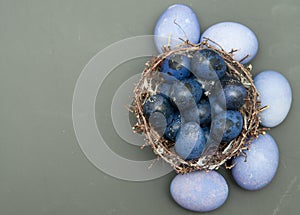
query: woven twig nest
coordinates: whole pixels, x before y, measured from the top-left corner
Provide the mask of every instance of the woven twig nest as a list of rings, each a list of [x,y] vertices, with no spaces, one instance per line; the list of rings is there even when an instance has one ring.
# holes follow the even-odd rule
[[[224,51],[221,46],[214,46],[210,45],[213,41],[207,39],[199,44],[192,44],[187,41],[173,49],[165,48],[163,53],[147,62],[141,78],[134,89],[134,100],[132,104],[131,109],[137,118],[137,124],[133,127],[133,131],[145,134],[145,145],[150,145],[155,154],[171,165],[177,173],[186,173],[198,170],[210,170],[217,169],[224,164],[226,168],[232,167],[227,165],[227,161],[234,157],[238,156],[249,148],[252,140],[258,137],[259,134],[263,134],[266,128],[260,127],[260,118],[259,114],[262,110],[258,92],[254,85],[251,73],[252,65],[245,66],[241,63],[233,59],[233,54],[236,50],[229,52]],[[224,144],[220,144],[214,153],[204,153],[198,159],[190,160],[185,160],[177,155],[173,149],[174,142],[168,140],[161,135],[154,129],[151,126],[144,115],[143,108],[144,103],[149,97],[157,93],[158,85],[162,82],[157,77],[157,73],[160,73],[160,65],[166,58],[174,54],[180,54],[192,57],[194,52],[202,49],[211,49],[217,52],[225,61],[227,65],[227,74],[239,80],[244,85],[248,92],[248,96],[245,103],[239,111],[242,113],[244,120],[243,128],[241,134],[230,142]]]

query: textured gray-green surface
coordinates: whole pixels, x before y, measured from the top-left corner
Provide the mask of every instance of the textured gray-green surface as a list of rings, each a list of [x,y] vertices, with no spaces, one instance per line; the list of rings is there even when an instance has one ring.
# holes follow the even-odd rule
[[[131,214],[194,214],[177,206],[170,197],[168,188],[173,172],[161,178],[146,182],[130,182],[117,179],[107,175],[96,168],[87,160],[77,143],[72,123],[72,97],[76,81],[87,62],[99,51],[114,42],[131,36],[151,34],[156,20],[164,9],[175,1],[144,1],[139,0],[115,1],[96,1],[62,0],[44,1],[34,0],[22,1],[0,0],[0,121],[0,215],[52,215],[57,214],[62,215]],[[272,69],[283,73],[289,80],[292,86],[294,97],[292,108],[288,117],[282,124],[271,131],[279,146],[281,158],[278,172],[272,183],[265,189],[255,192],[247,192],[237,187],[229,176],[226,176],[230,189],[229,198],[224,206],[211,214],[242,214],[246,215],[299,214],[300,186],[300,150],[299,141],[300,137],[299,126],[300,116],[298,112],[300,105],[298,93],[300,89],[299,43],[300,33],[300,0],[251,0],[196,0],[180,2],[190,5],[198,14],[203,32],[209,25],[222,21],[235,21],[243,23],[254,30],[260,42],[260,50],[253,63],[255,73],[265,69]],[[111,97],[120,83],[143,68],[143,58],[129,63],[113,71],[104,84],[97,99],[97,119],[99,127],[105,130],[105,138],[112,149],[126,157],[140,159],[151,157],[151,153],[147,151],[143,152],[121,140],[112,128],[109,116]]]

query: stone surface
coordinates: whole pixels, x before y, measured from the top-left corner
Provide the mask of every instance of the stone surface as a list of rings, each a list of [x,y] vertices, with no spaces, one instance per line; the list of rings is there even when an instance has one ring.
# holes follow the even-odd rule
[[[225,51],[229,52],[233,49],[237,49],[238,51],[234,53],[234,58],[239,61],[243,59],[247,54],[251,56],[247,58],[241,63],[247,63],[251,61],[255,56],[258,50],[258,46],[259,46],[257,38],[253,31],[244,25],[234,22],[222,22],[213,25],[206,30],[201,37],[202,42],[205,37],[212,40],[220,45]],[[218,47],[216,44],[210,42],[211,45]]]
[[[253,141],[250,147],[250,150],[246,152],[247,156],[247,162],[245,162],[245,157],[241,156],[234,159],[232,163],[236,163],[235,167],[232,170],[232,174],[234,179],[238,185],[245,189],[250,190],[257,190],[261,189],[270,183],[274,177],[276,173],[278,167],[279,159],[279,151],[276,143],[274,139],[268,134],[264,135],[260,135],[257,139]]]
[[[181,206],[186,209],[198,212],[208,212],[216,209],[223,205],[226,200],[228,196],[228,186],[223,176],[216,172],[212,171],[207,173],[204,171],[198,171],[196,172],[190,173],[183,175],[177,175],[172,181],[170,187],[170,191],[171,195],[175,201]]]
[[[197,16],[191,8],[186,5],[182,4],[174,4],[166,9],[159,18],[154,29],[154,34],[155,36],[154,41],[158,51],[161,53],[162,51],[161,47],[168,45],[169,40],[171,48],[184,42],[178,38],[185,40],[189,39],[188,40],[193,43],[198,43],[200,36],[200,25]]]
[[[259,91],[262,104],[262,107],[268,105],[269,107],[261,113],[262,121],[261,125],[268,127],[274,127],[278,125],[285,119],[288,114],[291,107],[292,99],[292,92],[291,87],[287,79],[281,74],[275,71],[267,70],[269,71],[264,71],[260,73],[254,78],[254,82],[257,89]]]

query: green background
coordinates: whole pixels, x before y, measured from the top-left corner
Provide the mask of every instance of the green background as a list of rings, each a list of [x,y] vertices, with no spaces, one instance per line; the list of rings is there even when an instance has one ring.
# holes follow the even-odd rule
[[[93,166],[85,157],[77,143],[72,124],[72,97],[76,81],[87,62],[99,51],[112,43],[128,37],[151,34],[157,18],[166,7],[177,2],[168,0],[162,1],[129,0],[125,1],[35,0],[20,1],[8,0],[0,0],[0,171],[0,215],[75,215],[118,214],[122,215],[149,214],[195,214],[179,207],[170,198],[168,186],[175,173],[147,182],[129,182],[110,177]],[[294,98],[291,111],[284,123],[274,129],[270,132],[279,145],[281,158],[278,173],[270,185],[261,191],[251,192],[240,189],[233,181],[229,175],[225,173],[230,189],[230,194],[225,206],[209,214],[236,214],[253,215],[299,214],[300,186],[300,150],[299,141],[300,137],[299,126],[300,116],[298,112],[300,104],[298,93],[300,89],[299,43],[300,33],[300,1],[296,0],[225,0],[196,0],[194,1],[179,1],[192,7],[198,13],[202,31],[212,24],[222,21],[234,21],[242,23],[254,30],[260,42],[260,51],[253,61],[254,73],[267,69],[277,70],[288,78],[292,86]],[[107,79],[101,91],[105,93],[97,99],[97,118],[100,129],[102,123],[107,122],[105,137],[115,151],[127,157],[138,159],[152,157],[151,152],[140,150],[122,141],[111,127],[109,107],[113,93],[121,82],[132,75],[141,71],[145,60],[131,61],[116,69]]]

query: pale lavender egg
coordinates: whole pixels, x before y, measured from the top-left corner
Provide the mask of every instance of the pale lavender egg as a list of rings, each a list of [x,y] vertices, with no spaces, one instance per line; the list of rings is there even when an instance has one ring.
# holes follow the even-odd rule
[[[171,195],[175,201],[181,206],[186,209],[193,211],[200,212],[206,212],[214,210],[218,208],[224,204],[228,196],[228,186],[223,176],[213,170],[207,173],[204,171],[197,171],[183,175],[179,174],[172,180],[170,187],[170,191]]]
[[[200,27],[199,22],[197,16],[191,8],[186,5],[182,4],[174,4],[166,9],[159,18],[156,24],[154,31],[154,41],[158,51],[161,53],[163,46],[167,46],[169,44],[172,49],[177,45],[181,44],[183,41],[179,39],[188,40],[193,43],[198,43],[200,36]]]
[[[240,156],[234,159],[232,163],[236,164],[232,170],[232,174],[234,179],[239,186],[247,190],[258,190],[263,188],[271,182],[275,175],[277,171],[279,160],[279,151],[276,143],[274,139],[268,134],[264,135],[260,135],[257,139],[253,141],[250,147],[250,150],[246,152],[247,156],[247,161],[245,162],[245,156]]]
[[[291,107],[292,99],[292,91],[289,83],[287,79],[281,74],[277,72],[273,71],[263,71],[257,75],[254,79],[254,83],[257,89],[260,94],[260,97],[262,104],[261,106],[263,107],[268,105],[269,107],[261,113],[261,121],[262,119],[261,125],[268,127],[274,127],[278,125],[285,119],[288,114]]]
[[[212,25],[204,32],[201,37],[202,42],[204,38],[208,38],[217,43],[226,51],[229,52],[233,49],[239,50],[234,53],[234,60],[241,61],[245,56],[249,55],[250,56],[241,62],[244,63],[248,63],[254,58],[257,53],[259,44],[256,36],[253,31],[244,25],[234,22],[223,22]],[[215,43],[209,42],[212,46],[219,47]]]

